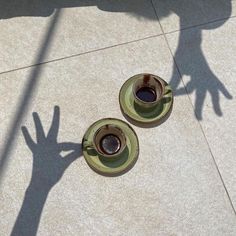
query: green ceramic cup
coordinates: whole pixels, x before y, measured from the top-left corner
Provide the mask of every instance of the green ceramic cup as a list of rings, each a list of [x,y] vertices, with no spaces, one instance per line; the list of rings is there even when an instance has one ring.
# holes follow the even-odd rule
[[[148,74],[147,74],[139,76],[134,83],[132,88],[132,92],[134,97],[134,101],[137,107],[138,106],[140,109],[145,110],[150,110],[156,107],[164,96],[165,86],[162,80],[158,77],[154,75]]]
[[[117,126],[112,124],[107,124],[98,129],[94,134],[93,140],[90,144],[89,142],[85,140],[84,142],[84,146],[89,149],[95,149],[101,158],[107,161],[113,161],[118,159],[121,154],[122,154],[126,147],[126,137],[122,130]]]

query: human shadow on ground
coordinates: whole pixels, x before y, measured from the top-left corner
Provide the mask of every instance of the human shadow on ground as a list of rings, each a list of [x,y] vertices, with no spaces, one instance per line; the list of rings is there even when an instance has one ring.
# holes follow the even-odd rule
[[[179,42],[174,57],[179,70],[181,74],[179,79],[176,79],[176,67],[174,63],[173,68],[173,75],[171,80],[171,84],[177,96],[182,95],[190,94],[195,92],[195,104],[194,106],[196,118],[201,121],[204,103],[207,93],[210,94],[214,111],[220,117],[223,113],[220,104],[220,97],[221,93],[228,99],[232,99],[232,96],[224,85],[211,69],[208,64],[201,47],[203,30],[211,30],[219,27],[224,24],[231,15],[232,7],[231,0],[201,0],[197,1],[193,0],[153,0],[148,3],[156,6],[157,15],[159,19],[165,18],[174,13],[179,17],[180,25],[180,29],[186,28],[186,23],[193,27],[195,22],[201,22],[206,23],[213,20],[215,22],[211,24],[200,24],[192,30],[181,30],[179,33]],[[118,12],[125,12],[134,16],[147,18],[153,20],[157,20],[156,16],[146,9],[148,1],[142,0],[128,0],[124,1],[116,0],[18,0],[20,1],[12,0],[6,1],[0,0],[1,5],[0,12],[0,19],[4,19],[22,16],[38,16],[45,17],[53,14],[56,9],[75,7],[80,7],[97,6],[101,11]],[[178,88],[181,84],[181,76],[188,75],[190,80],[185,87]],[[199,17],[202,17],[203,19],[199,21]]]
[[[9,130],[6,136],[6,142],[1,151],[0,156],[0,186],[2,181],[6,165],[16,139],[22,121],[28,110],[28,108],[32,100],[33,95],[37,88],[42,71],[43,66],[34,66],[30,71],[25,87],[22,92],[21,98],[16,106],[16,111],[12,120],[10,126]],[[33,65],[37,65],[41,63],[46,57],[50,48],[58,23],[58,19],[60,18],[60,14],[61,12],[59,8],[51,18],[49,22],[48,28],[45,32],[44,40],[43,38],[40,48],[33,64]]]
[[[180,24],[180,28],[178,44],[174,57],[177,66],[173,65],[173,73],[170,84],[175,91],[175,95],[179,96],[180,95],[191,94],[195,92],[195,102],[194,107],[195,111],[195,115],[198,120],[202,120],[203,116],[202,115],[204,103],[207,93],[210,95],[214,111],[218,116],[222,116],[223,114],[220,104],[220,95],[222,94],[225,98],[229,99],[233,98],[227,89],[221,81],[215,74],[209,66],[201,47],[202,41],[202,34],[204,30],[213,30],[223,25],[231,15],[232,7],[231,0],[220,0],[214,1],[210,0],[190,1],[185,0],[179,1],[171,1],[157,0],[157,7],[158,17],[162,18],[173,12],[179,17]],[[176,79],[177,67],[181,75],[183,77],[184,75],[189,76],[190,79],[184,87],[179,87],[182,78]],[[200,23],[192,29],[187,30],[189,22],[193,19]],[[205,24],[200,24],[201,20],[197,19],[199,16],[198,12],[202,12],[205,17],[202,22],[207,22],[212,21],[211,23]],[[210,43],[214,46],[214,40]]]
[[[130,14],[133,14],[137,16],[142,16],[146,18],[153,18],[155,21],[156,19],[155,15],[149,15],[150,11],[146,11],[143,7],[140,8],[140,4],[146,7],[151,7],[149,3],[145,0],[129,0],[125,1],[121,0],[17,0],[10,0],[8,1],[0,0],[0,6],[1,4],[0,13],[0,19],[6,19],[16,17],[28,16],[37,17],[46,17],[52,15],[56,10],[64,8],[83,7],[95,6],[99,9],[103,11],[116,12],[126,12]]]
[[[42,211],[48,195],[53,186],[60,180],[66,170],[72,162],[82,155],[81,144],[68,142],[58,143],[57,138],[58,137],[60,113],[58,105],[54,109],[53,121],[47,135],[46,136],[41,122],[38,113],[33,113],[33,115],[36,131],[36,143],[31,137],[27,128],[22,126],[22,132],[24,136],[26,144],[33,154],[33,164],[31,180],[29,185],[25,193],[25,197],[11,234],[12,236],[27,235],[31,236],[36,235]],[[63,156],[60,152],[66,151],[68,154]]]
[[[181,87],[181,77],[176,79],[176,68],[174,63],[173,68],[173,75],[170,82],[177,96],[195,92],[196,93],[195,104],[195,113],[198,120],[202,119],[202,112],[206,95],[209,91],[211,97],[214,110],[217,115],[222,115],[222,111],[220,105],[220,92],[228,99],[233,98],[224,85],[211,69],[208,64],[201,47],[202,39],[202,32],[207,29],[211,30],[219,27],[224,24],[231,15],[232,7],[231,0],[201,0],[197,1],[193,0],[153,0],[148,3],[155,3],[158,18],[161,19],[169,16],[170,14],[175,13],[179,18],[181,29],[186,28],[186,21],[199,18],[198,12],[205,12],[205,16],[210,16],[216,13],[215,22],[211,24],[203,24],[190,30],[182,30],[179,33],[179,39],[177,48],[174,57],[177,65],[182,76],[187,75],[190,77],[190,82],[186,84],[186,88]],[[145,9],[146,4],[142,5],[146,0],[67,0],[0,0],[0,22],[15,17],[46,17],[54,14],[43,41],[37,57],[34,64],[36,65],[44,61],[45,57],[50,47],[60,14],[62,8],[73,7],[80,7],[97,6],[101,11],[118,12],[124,12],[138,18],[143,17],[152,20],[157,20],[156,16]],[[36,235],[37,229],[41,213],[49,191],[61,177],[66,167],[63,163],[63,167],[55,174],[54,178],[45,179],[35,178],[40,176],[38,169],[33,166],[33,170],[32,179],[26,192],[24,201],[11,235]],[[6,145],[3,147],[0,160],[0,174],[1,176],[7,159],[10,155],[20,124],[28,108],[34,92],[38,83],[42,68],[40,65],[32,68],[27,84],[17,108],[16,114],[13,120],[8,133]],[[32,140],[29,135],[27,129],[23,128],[24,135],[27,143],[32,150],[36,150]],[[55,152],[47,151],[56,156],[61,156],[58,152],[58,147],[54,142]],[[45,176],[52,174],[52,169]],[[34,160],[37,155],[33,152]],[[37,150],[41,150],[37,144]],[[203,23],[208,21],[203,19]],[[42,185],[46,187],[41,189]],[[36,120],[37,115],[34,115]],[[25,227],[26,224],[29,228]]]

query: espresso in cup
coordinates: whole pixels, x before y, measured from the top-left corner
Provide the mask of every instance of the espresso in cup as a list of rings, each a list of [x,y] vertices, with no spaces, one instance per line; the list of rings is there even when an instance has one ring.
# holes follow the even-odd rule
[[[117,156],[122,153],[126,146],[126,139],[125,135],[122,130],[118,127],[114,125],[110,124],[102,126],[96,133],[95,133],[93,141],[95,149],[96,149],[99,154],[105,157],[112,159],[112,158]]]
[[[141,100],[145,102],[153,102],[155,101],[157,97],[156,92],[153,88],[149,87],[142,87],[136,92],[136,96]]]
[[[146,74],[144,75],[140,75],[136,80],[133,85],[133,92],[134,100],[136,104],[143,108],[151,108],[157,105],[164,95],[164,91],[165,89],[163,81],[158,77],[150,74]]]
[[[108,134],[103,137],[102,138],[99,145],[100,145],[100,148],[103,152],[104,153],[108,155],[113,155],[120,151],[121,146],[121,142],[119,138],[115,135],[111,134]]]

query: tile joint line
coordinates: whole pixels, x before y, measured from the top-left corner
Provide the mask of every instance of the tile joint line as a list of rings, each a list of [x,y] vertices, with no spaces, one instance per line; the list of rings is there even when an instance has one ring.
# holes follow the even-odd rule
[[[218,166],[215,159],[206,136],[202,126],[200,122],[198,121],[197,121],[208,147],[210,153],[213,160],[214,164],[224,188],[225,191],[231,206],[234,213],[236,216],[236,211],[232,202],[231,198],[224,182],[223,178],[221,174]],[[173,59],[174,63],[176,67],[181,80],[185,88],[186,93],[194,112],[194,107],[192,103],[191,99],[188,93],[187,92],[186,86],[183,80],[182,75],[180,71],[176,61],[172,52],[165,33],[161,24],[159,18],[152,0],[150,0],[157,19],[160,27],[168,48]],[[194,27],[190,27],[187,29],[193,28],[198,26],[192,26]],[[182,30],[178,30],[177,32],[181,31]],[[211,23],[213,22],[208,22]]]
[[[178,30],[174,30],[164,33],[166,35],[178,32],[187,30],[196,28],[202,26],[210,24],[215,24],[213,23],[219,22],[224,20],[236,18],[236,16],[232,16],[228,17],[217,19],[214,20],[206,23],[198,24],[192,26],[188,26],[180,29]]]
[[[46,64],[55,62],[72,58],[82,56],[87,54],[91,54],[92,53],[101,51],[106,50],[108,49],[117,47],[142,41],[153,38],[156,38],[164,35],[161,33],[159,34],[157,34],[138,39],[125,42],[118,44],[113,45],[101,48],[95,49],[88,51],[72,55],[59,58],[54,59],[47,61],[42,62],[40,63],[34,64],[27,66],[25,66],[10,70],[6,71],[0,72],[0,75],[17,71],[22,70],[29,68]]]
[[[157,34],[134,40],[133,40],[126,42],[105,47],[92,50],[76,54],[59,58],[54,59],[47,61],[46,61],[39,63],[21,67],[9,70],[0,72],[0,75],[8,73],[13,72],[20,70],[23,70],[29,68],[46,64],[55,62],[72,58],[77,57],[95,52],[104,50],[128,44],[146,40],[146,39],[155,38],[160,36],[164,36],[166,41],[166,35],[174,33],[181,31],[190,29],[204,25],[217,22],[222,20],[227,19],[236,18],[236,16],[232,16],[225,18],[217,19],[213,21],[206,23],[195,25],[184,28],[177,30],[175,30],[168,32],[165,33],[159,22],[159,24],[162,31],[162,33],[161,34]],[[159,21],[156,11],[152,2],[152,0],[150,0],[153,8],[154,8],[155,14]],[[177,66],[176,62],[175,62],[177,70],[179,70],[178,66]]]

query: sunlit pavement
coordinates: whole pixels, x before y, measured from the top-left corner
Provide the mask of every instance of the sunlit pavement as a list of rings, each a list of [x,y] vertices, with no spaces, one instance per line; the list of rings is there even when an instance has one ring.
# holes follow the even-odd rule
[[[236,0],[230,0],[190,0],[174,1],[170,0],[82,1],[34,1],[30,4],[27,0],[17,1],[2,1],[0,12],[0,187],[0,229],[2,235],[116,235],[236,235],[236,144],[235,82],[236,74]],[[99,175],[89,168],[81,153],[81,141],[86,130],[95,121],[108,116],[125,120],[120,110],[118,98],[121,86],[130,77],[143,71],[158,75],[171,84],[175,94],[174,108],[169,119],[158,127],[147,129],[132,126],[138,135],[140,147],[139,159],[132,169],[123,175],[111,178]],[[66,164],[60,160],[64,158],[70,158]]]

